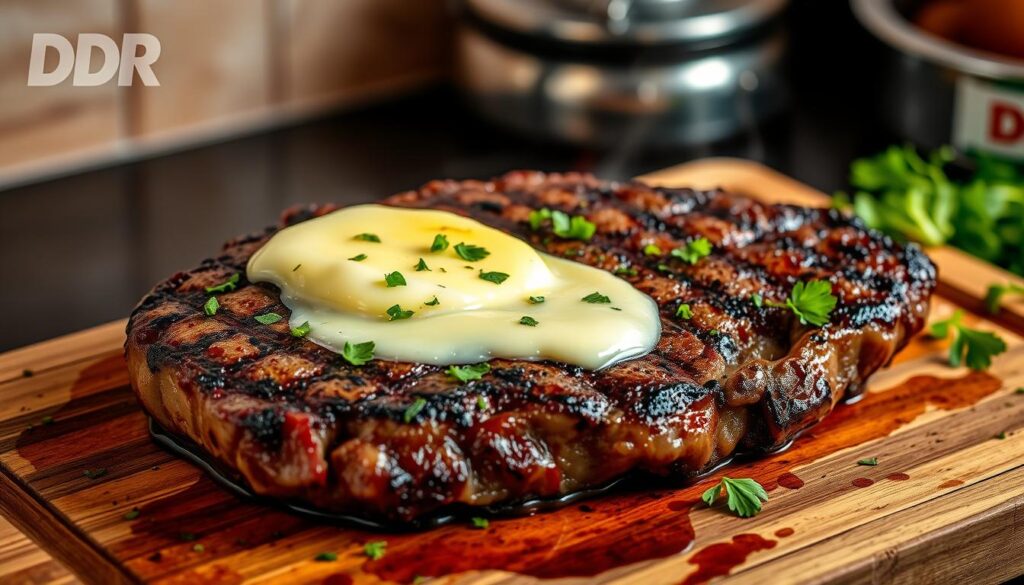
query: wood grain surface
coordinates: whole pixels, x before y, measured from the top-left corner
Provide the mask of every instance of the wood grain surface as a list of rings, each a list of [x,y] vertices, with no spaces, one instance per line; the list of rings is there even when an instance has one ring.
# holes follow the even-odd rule
[[[274,583],[410,582],[425,578],[444,583],[509,583],[561,578],[560,582],[699,583],[717,580],[740,583],[994,583],[1024,572],[1024,392],[1024,341],[1020,307],[1015,305],[995,316],[969,314],[976,327],[997,330],[1011,346],[985,374],[946,366],[946,342],[919,337],[873,379],[863,400],[841,407],[782,453],[736,462],[697,486],[658,484],[636,486],[553,512],[527,518],[493,519],[486,530],[459,525],[417,533],[376,533],[303,519],[268,505],[237,499],[190,464],[155,446],[129,387],[122,357],[123,321],[0,355],[0,512],[74,573],[75,577],[9,527],[0,525],[0,582],[47,582]],[[823,195],[754,163],[712,159],[661,172],[647,178],[661,184],[721,185],[765,199],[820,205]],[[933,318],[947,315],[960,306],[977,311],[986,284],[1011,279],[1010,275],[964,256],[940,249],[931,253],[940,266],[941,290],[932,307]],[[772,496],[760,515],[745,520],[699,504],[700,493],[721,475],[757,478]],[[366,558],[364,544],[386,540],[386,553],[378,561]],[[877,467],[857,465],[865,457],[878,457]],[[334,560],[317,560],[321,552],[337,555]]]

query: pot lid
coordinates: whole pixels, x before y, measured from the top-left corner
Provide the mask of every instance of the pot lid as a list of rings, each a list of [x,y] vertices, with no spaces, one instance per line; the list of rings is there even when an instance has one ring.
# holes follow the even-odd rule
[[[783,9],[789,0],[464,0],[468,9],[480,19],[497,27],[533,37],[569,43],[586,45],[609,44],[653,45],[676,43],[700,43],[734,35],[763,23]]]

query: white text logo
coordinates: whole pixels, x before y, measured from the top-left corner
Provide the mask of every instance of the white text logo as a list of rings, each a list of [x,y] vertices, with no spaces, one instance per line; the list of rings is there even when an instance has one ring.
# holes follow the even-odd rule
[[[105,83],[117,75],[119,87],[132,85],[135,70],[145,86],[159,86],[160,84],[152,70],[153,63],[158,59],[161,49],[159,40],[154,35],[143,33],[125,33],[120,49],[116,42],[106,35],[94,33],[83,33],[78,35],[77,48],[67,39],[59,34],[39,33],[33,35],[32,51],[29,65],[28,86],[54,86],[65,80],[73,73],[73,86],[97,86]],[[47,51],[55,48],[58,57],[56,67],[51,71],[44,71]],[[92,71],[94,48],[102,52],[102,60],[97,71]]]

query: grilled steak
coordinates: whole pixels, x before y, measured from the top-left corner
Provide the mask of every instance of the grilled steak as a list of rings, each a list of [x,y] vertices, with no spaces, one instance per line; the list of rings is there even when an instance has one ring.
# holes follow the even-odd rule
[[[353,368],[329,350],[290,335],[287,321],[261,326],[252,316],[270,311],[288,315],[274,286],[245,281],[246,261],[277,229],[228,242],[221,254],[156,286],[130,316],[126,347],[133,385],[146,410],[166,429],[188,438],[243,477],[257,493],[385,519],[410,520],[455,504],[482,506],[563,495],[637,471],[685,477],[700,473],[736,452],[775,449],[824,417],[841,398],[862,393],[866,377],[885,364],[923,324],[937,272],[917,246],[898,244],[836,211],[766,204],[724,192],[650,187],[639,182],[605,183],[587,175],[514,172],[492,181],[436,181],[384,201],[389,205],[440,209],[463,214],[522,238],[541,250],[614,272],[654,298],[661,308],[663,335],[653,353],[597,372],[559,363],[495,360],[482,380],[460,383],[435,366],[378,360]],[[819,329],[801,324],[791,311],[768,303],[783,303],[796,281],[829,280],[839,301],[829,323]],[[546,229],[530,230],[528,212],[542,206],[585,216],[597,225],[597,234],[588,242],[559,239]],[[668,251],[702,235],[714,244],[712,254],[693,265],[671,258],[644,255],[648,242]],[[219,295],[220,310],[213,316],[204,315],[205,289],[238,272],[242,277],[237,289]],[[290,225],[332,210],[328,206],[286,212],[281,225]],[[403,416],[418,398],[427,402],[414,417]],[[682,302],[692,308],[689,320],[675,316]]]

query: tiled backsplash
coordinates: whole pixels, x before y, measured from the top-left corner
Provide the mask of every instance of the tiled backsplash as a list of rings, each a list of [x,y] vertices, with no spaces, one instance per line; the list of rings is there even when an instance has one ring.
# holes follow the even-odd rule
[[[6,0],[0,3],[0,184],[146,151],[187,144],[405,89],[441,76],[447,69],[451,17],[443,0]],[[161,86],[148,88],[137,81],[132,87],[117,87],[116,79],[98,87],[75,87],[70,78],[53,87],[28,87],[27,76],[33,33],[57,33],[75,43],[79,33],[103,33],[118,41],[125,32],[147,32],[159,38],[162,53],[153,68]],[[52,70],[56,55],[49,55],[47,70]]]

